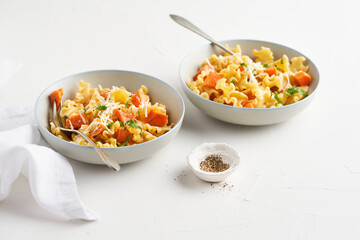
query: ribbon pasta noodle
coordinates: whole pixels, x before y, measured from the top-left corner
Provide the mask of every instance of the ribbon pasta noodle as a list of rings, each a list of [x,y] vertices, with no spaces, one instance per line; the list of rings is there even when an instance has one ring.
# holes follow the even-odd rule
[[[91,88],[89,84],[81,80],[79,88],[74,100],[70,99],[65,100],[59,114],[66,122],[66,127],[76,129],[84,133],[100,147],[119,147],[137,144],[150,141],[166,133],[173,127],[173,123],[169,124],[165,105],[158,103],[152,104],[149,96],[147,87],[143,85],[137,92],[130,92],[124,87],[103,88],[99,84],[98,88]],[[54,123],[50,121],[50,131],[55,135],[60,138],[80,145],[91,146],[86,140],[76,133],[71,134],[70,138],[56,127]]]
[[[262,46],[260,50],[253,49],[253,53],[255,60],[246,55],[242,55],[240,46],[236,45],[232,50],[236,55],[213,55],[204,61],[199,70],[192,79],[187,82],[188,87],[194,92],[204,98],[220,103],[238,107],[253,108],[272,108],[292,104],[301,100],[308,95],[308,85],[311,80],[311,76],[307,72],[309,67],[304,65],[306,59],[301,56],[290,59],[284,54],[280,59],[275,60],[271,49]]]

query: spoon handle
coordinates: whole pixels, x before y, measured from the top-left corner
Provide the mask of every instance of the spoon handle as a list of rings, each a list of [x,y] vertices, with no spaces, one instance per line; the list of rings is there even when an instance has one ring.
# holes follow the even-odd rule
[[[94,142],[84,134],[82,132],[78,131],[75,131],[79,134],[89,142],[97,152],[100,156],[105,164],[109,167],[116,171],[119,171],[120,169],[120,165],[114,160],[104,151],[99,147],[98,147],[96,143]]]
[[[192,31],[203,37],[208,40],[215,45],[219,47],[225,51],[233,55],[235,55],[233,52],[226,48],[200,29],[192,23],[186,19],[180,16],[176,15],[170,14],[170,16],[175,22]]]

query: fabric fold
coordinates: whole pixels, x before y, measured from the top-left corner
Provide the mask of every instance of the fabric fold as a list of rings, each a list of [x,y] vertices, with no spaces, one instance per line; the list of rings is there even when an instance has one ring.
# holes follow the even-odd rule
[[[33,117],[31,111],[22,107],[14,108],[10,111],[6,109],[0,109],[0,126],[18,126],[15,128],[4,131],[0,131],[0,200],[7,198],[10,192],[13,183],[21,173],[28,178],[32,194],[36,202],[45,210],[63,217],[70,219],[96,220],[99,217],[93,212],[84,206],[80,199],[77,189],[76,182],[73,170],[66,157],[56,152],[47,146],[36,126],[32,122]]]

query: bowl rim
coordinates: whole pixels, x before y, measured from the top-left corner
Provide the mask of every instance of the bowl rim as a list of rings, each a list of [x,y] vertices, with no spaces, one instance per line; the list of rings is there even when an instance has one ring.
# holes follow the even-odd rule
[[[319,89],[320,81],[320,73],[317,67],[313,61],[304,54],[292,48],[285,45],[274,42],[261,40],[251,39],[230,39],[226,40],[222,40],[218,42],[222,44],[230,42],[252,42],[276,45],[280,47],[289,49],[295,52],[304,57],[314,65],[314,69],[318,76],[318,81],[316,86],[312,92],[305,98],[300,101],[296,102],[292,104],[273,108],[242,108],[215,102],[208,99],[204,98],[199,95],[195,93],[188,87],[186,83],[187,79],[183,79],[181,74],[182,72],[184,62],[191,56],[198,51],[207,48],[212,45],[211,43],[205,44],[197,47],[188,52],[182,60],[181,60],[179,68],[179,78],[181,82],[182,89],[186,91],[186,93],[191,95],[191,96],[196,98],[196,99],[205,103],[210,103],[214,104],[214,107],[223,107],[229,109],[237,109],[234,111],[254,111],[252,112],[261,111],[277,111],[281,109],[291,108],[299,104],[302,104],[308,101],[310,101]]]
[[[108,151],[115,151],[131,149],[142,147],[142,146],[155,143],[165,137],[169,133],[175,131],[181,124],[184,118],[185,112],[185,106],[184,101],[178,91],[173,87],[169,84],[160,79],[147,74],[142,73],[133,71],[126,70],[112,69],[104,69],[102,70],[92,70],[88,71],[80,72],[63,77],[47,86],[41,93],[38,97],[35,104],[34,113],[36,122],[38,128],[41,128],[41,132],[50,135],[61,142],[67,145],[74,147],[79,147],[85,149],[94,149],[89,146],[80,145],[75,143],[69,142],[57,137],[53,134],[46,128],[40,124],[39,117],[37,113],[37,110],[40,103],[40,99],[45,93],[48,89],[60,82],[72,77],[75,77],[84,74],[89,74],[103,72],[117,72],[128,73],[138,75],[156,80],[163,84],[172,90],[177,96],[177,100],[181,103],[182,111],[181,115],[177,123],[169,131],[162,135],[150,141],[145,142],[133,145],[121,147],[122,148],[116,147],[111,147],[107,148],[102,146],[101,149]]]

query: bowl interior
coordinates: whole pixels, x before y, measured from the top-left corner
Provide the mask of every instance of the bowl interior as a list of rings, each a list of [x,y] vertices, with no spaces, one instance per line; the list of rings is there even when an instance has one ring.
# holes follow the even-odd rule
[[[312,76],[312,80],[309,86],[309,95],[314,92],[317,87],[319,83],[319,73],[315,65],[308,57],[301,53],[291,48],[275,43],[265,41],[255,40],[227,40],[219,42],[223,44],[228,44],[230,48],[232,48],[239,44],[241,48],[242,54],[253,58],[252,51],[255,49],[259,50],[262,46],[270,48],[272,51],[275,59],[279,59],[285,54],[291,59],[292,57],[303,56],[306,58],[305,65],[309,66],[309,70],[308,73]],[[208,44],[195,49],[190,52],[183,60],[180,66],[180,76],[183,83],[184,84],[195,75],[199,67],[205,60],[207,58],[214,54],[218,55],[223,54],[223,51],[217,47],[210,44]]]

